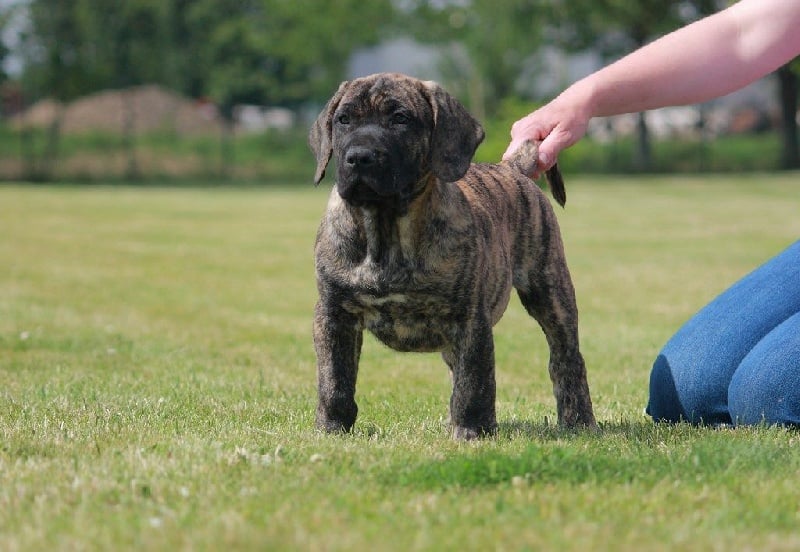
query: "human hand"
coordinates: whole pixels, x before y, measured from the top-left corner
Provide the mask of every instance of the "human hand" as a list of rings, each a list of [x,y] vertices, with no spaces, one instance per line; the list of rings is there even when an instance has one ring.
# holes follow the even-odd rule
[[[588,126],[589,116],[586,109],[581,107],[579,103],[572,100],[567,96],[563,94],[548,104],[517,121],[512,125],[511,134],[511,142],[503,155],[503,159],[509,159],[524,141],[529,140],[540,142],[538,146],[538,164],[533,178],[537,178],[556,163],[558,154],[564,149],[572,145],[585,135]]]

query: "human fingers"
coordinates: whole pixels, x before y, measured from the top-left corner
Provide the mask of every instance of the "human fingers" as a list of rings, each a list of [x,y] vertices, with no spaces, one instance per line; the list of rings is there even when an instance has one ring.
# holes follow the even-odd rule
[[[550,130],[537,119],[538,112],[534,112],[513,123],[511,130],[511,140],[507,148],[502,157],[505,160],[509,159],[520,146],[523,143],[528,140],[539,142],[546,136]]]
[[[561,124],[556,126],[542,141],[538,147],[538,165],[542,172],[552,167],[556,162],[561,151],[573,145],[586,134],[587,124],[581,120],[575,119],[566,122],[567,124]]]

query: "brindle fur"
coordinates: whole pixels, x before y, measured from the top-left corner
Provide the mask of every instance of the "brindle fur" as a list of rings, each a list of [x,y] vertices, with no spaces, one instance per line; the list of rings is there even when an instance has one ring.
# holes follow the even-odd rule
[[[350,431],[358,412],[354,397],[363,329],[369,330],[381,341],[397,351],[440,351],[452,374],[453,390],[449,405],[454,438],[469,439],[496,432],[494,354],[492,330],[507,307],[512,287],[544,331],[550,350],[549,370],[556,399],[559,424],[570,427],[595,425],[584,362],[579,350],[578,317],[575,296],[555,215],[549,201],[529,177],[536,165],[536,146],[527,142],[515,159],[498,164],[469,164],[484,132],[463,106],[436,84],[396,74],[380,74],[343,83],[312,126],[308,141],[318,160],[315,182],[319,183],[332,156],[335,160],[338,176],[316,238],[316,268],[319,300],[316,306],[313,332],[318,366],[317,426],[328,431]],[[564,204],[563,182],[556,167],[547,174],[555,197]]]

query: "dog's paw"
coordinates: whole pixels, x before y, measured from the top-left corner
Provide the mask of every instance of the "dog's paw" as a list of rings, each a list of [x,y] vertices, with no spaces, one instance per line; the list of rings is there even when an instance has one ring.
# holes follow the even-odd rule
[[[567,410],[559,415],[559,424],[560,426],[572,429],[594,429],[598,427],[592,409],[586,410]]]
[[[318,429],[330,433],[345,433],[351,431],[357,418],[358,408],[355,401],[344,399],[320,401],[317,406],[315,420],[315,424]]]
[[[347,433],[352,430],[354,423],[348,423],[336,420],[328,419],[322,419],[318,417],[316,420],[315,425],[317,429],[331,434],[338,433]]]
[[[457,425],[453,426],[452,435],[453,439],[467,441],[494,436],[497,431],[497,425],[494,424],[487,427],[465,427]]]

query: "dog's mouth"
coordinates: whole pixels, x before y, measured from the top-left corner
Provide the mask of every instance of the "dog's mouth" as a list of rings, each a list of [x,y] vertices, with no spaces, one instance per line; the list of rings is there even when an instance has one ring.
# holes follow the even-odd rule
[[[347,201],[361,201],[376,200],[381,197],[370,184],[370,180],[358,175],[351,175],[337,179],[337,191],[342,198]]]
[[[391,187],[383,184],[383,180],[371,175],[366,175],[357,173],[343,174],[337,180],[337,191],[342,199],[354,206],[377,205],[389,205],[394,203],[397,199],[398,195]]]

